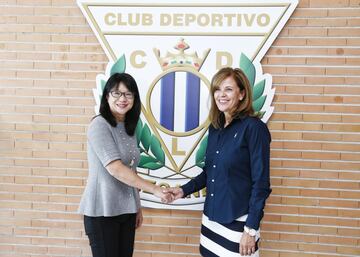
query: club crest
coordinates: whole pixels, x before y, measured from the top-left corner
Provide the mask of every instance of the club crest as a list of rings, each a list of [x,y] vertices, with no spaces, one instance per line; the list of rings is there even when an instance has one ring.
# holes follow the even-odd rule
[[[142,113],[136,129],[136,136],[141,155],[138,171],[139,175],[152,182],[165,187],[182,185],[201,172],[205,162],[205,152],[207,144],[207,130],[210,122],[208,116],[211,102],[209,98],[210,90],[210,80],[217,70],[226,66],[239,67],[244,71],[250,82],[253,93],[253,107],[266,123],[273,111],[272,102],[275,90],[271,75],[263,73],[260,61],[275,39],[297,5],[297,0],[268,0],[258,3],[242,0],[202,2],[204,1],[185,1],[181,3],[161,0],[151,3],[136,1],[131,3],[119,1],[78,0],[78,4],[110,60],[104,74],[99,74],[96,79],[96,87],[93,91],[96,104],[94,112],[98,112],[100,98],[107,78],[117,72],[126,72],[134,76],[137,82],[142,103]],[[155,197],[147,192],[141,192],[142,205],[148,207],[186,209],[201,209],[206,195],[206,188],[184,199],[180,199],[171,204],[163,204]]]

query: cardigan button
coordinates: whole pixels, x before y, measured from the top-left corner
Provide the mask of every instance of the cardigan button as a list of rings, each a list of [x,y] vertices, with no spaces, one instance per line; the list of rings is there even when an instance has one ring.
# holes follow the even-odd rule
[[[213,168],[216,168],[216,165],[213,165]]]
[[[211,193],[211,197],[215,196],[213,195],[215,194]]]
[[[216,180],[213,179],[210,181],[214,182]]]
[[[220,151],[216,151],[216,154],[220,153],[218,152]]]

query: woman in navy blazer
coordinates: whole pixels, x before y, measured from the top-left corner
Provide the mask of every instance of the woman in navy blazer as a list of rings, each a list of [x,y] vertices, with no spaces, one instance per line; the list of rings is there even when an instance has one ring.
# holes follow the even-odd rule
[[[260,235],[259,230],[260,222],[262,218],[266,200],[271,193],[269,173],[270,145],[271,137],[266,124],[262,122],[254,112],[252,105],[252,95],[250,83],[242,70],[228,67],[220,70],[214,75],[211,84],[211,96],[212,104],[210,112],[211,124],[209,128],[208,142],[204,169],[198,176],[179,188],[173,188],[167,189],[178,199],[207,187],[207,191],[202,220],[200,243],[200,254],[207,257],[219,256],[223,257],[250,256],[259,256],[258,245]]]

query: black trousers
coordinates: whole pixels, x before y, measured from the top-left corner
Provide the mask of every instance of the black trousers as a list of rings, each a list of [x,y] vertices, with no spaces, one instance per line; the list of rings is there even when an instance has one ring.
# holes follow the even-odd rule
[[[94,217],[84,216],[84,223],[85,231],[89,239],[93,257],[132,257],[133,253],[134,245],[135,232],[136,214],[124,214],[119,216],[109,217]]]

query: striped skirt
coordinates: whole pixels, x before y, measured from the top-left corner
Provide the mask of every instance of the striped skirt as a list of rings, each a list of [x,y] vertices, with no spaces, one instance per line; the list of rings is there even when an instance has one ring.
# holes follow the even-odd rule
[[[203,257],[240,257],[239,248],[239,243],[242,236],[243,229],[247,216],[245,215],[228,224],[222,224],[209,220],[207,216],[203,213],[202,221],[200,241],[200,252]],[[256,252],[250,256],[253,257],[259,257],[259,253],[258,244],[260,237],[260,233],[258,229],[256,236]]]

